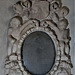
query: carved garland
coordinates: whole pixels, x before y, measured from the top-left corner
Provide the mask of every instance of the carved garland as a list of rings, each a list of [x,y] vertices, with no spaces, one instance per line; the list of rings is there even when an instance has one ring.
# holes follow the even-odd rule
[[[69,13],[69,9],[65,6],[62,6],[60,0],[42,0],[44,1],[40,0],[23,0],[18,2],[13,6],[13,9],[15,13],[15,17],[13,17],[10,21],[8,32],[8,54],[6,58],[5,67],[5,74],[8,75],[31,75],[25,68],[23,65],[21,55],[21,47],[24,40],[27,36],[33,32],[38,31],[42,31],[48,34],[52,39],[55,45],[56,51],[56,56],[55,63],[53,67],[46,75],[71,75],[71,70],[72,66],[70,56],[69,52],[70,54],[69,40],[70,42],[69,29],[66,27],[68,26],[68,22],[66,18],[64,17]],[[46,4],[46,7],[44,7],[45,5],[43,4]],[[38,9],[39,7],[40,9],[40,10]],[[46,9],[46,10],[43,9],[47,8]],[[37,3],[37,7],[36,5]]]

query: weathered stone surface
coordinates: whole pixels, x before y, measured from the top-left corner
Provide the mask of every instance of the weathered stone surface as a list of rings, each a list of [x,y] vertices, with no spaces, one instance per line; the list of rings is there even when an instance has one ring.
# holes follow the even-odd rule
[[[71,69],[72,65],[70,59],[70,49],[69,44],[70,38],[69,33],[69,29],[67,28],[68,24],[67,18],[66,20],[65,17],[68,13],[69,12],[68,9],[61,5],[61,1],[59,0],[24,0],[17,2],[13,7],[15,13],[15,17],[11,19],[8,32],[8,55],[9,59],[5,61],[9,61],[9,63],[6,62],[6,67],[5,65],[6,70],[8,68],[10,72],[9,73],[8,75],[19,75],[23,73],[23,75],[28,74],[26,75],[31,75],[33,68],[36,73],[35,74],[43,73],[44,75],[47,71],[48,72],[47,75],[59,75],[57,74],[71,75]],[[38,33],[42,35],[38,36],[40,35],[37,35],[38,38],[36,38],[36,34],[35,37],[32,39],[36,39],[38,40],[34,40],[37,41],[33,43],[33,41],[31,39],[26,42],[25,47],[23,45],[23,49],[25,48],[27,49],[22,51],[27,51],[23,54],[23,58],[24,58],[24,54],[26,55],[25,57],[24,66],[22,62],[21,55],[22,50],[21,48],[24,40],[31,32],[35,32],[36,31],[40,31],[45,32],[49,35],[50,35],[49,39],[47,36],[45,40],[45,35],[42,34],[40,33],[42,32]],[[54,67],[52,63],[54,62],[53,56],[54,58],[55,56],[55,55],[50,52],[47,52],[52,48],[53,48],[52,44],[48,41],[50,39],[50,37],[51,37],[55,45],[56,52],[56,59],[54,65]],[[31,68],[31,72],[29,69],[29,65],[35,65]],[[18,67],[21,72],[22,70],[22,73],[18,72],[17,74],[17,71]],[[66,64],[61,65],[59,65],[63,63],[62,62]],[[26,45],[26,44],[29,44],[27,48]],[[36,59],[33,61],[34,57]],[[41,40],[39,40],[40,37]],[[52,51],[54,52],[55,51],[51,50]],[[52,64],[53,67],[51,67]],[[63,69],[63,71],[60,70]],[[50,43],[51,45],[48,44]],[[12,55],[15,54],[17,55]],[[50,56],[51,54],[51,58]],[[49,62],[49,66],[48,64]],[[41,46],[43,47],[40,47]],[[27,54],[28,53],[30,54]],[[47,58],[48,57],[50,58]],[[35,64],[32,64],[33,63]],[[68,67],[70,68],[67,68]],[[28,70],[30,71],[27,71]],[[7,72],[8,74],[8,71]]]
[[[31,18],[42,19],[46,18],[49,14],[49,3],[46,1],[37,1],[39,2],[36,1],[31,2],[33,3],[31,9],[29,17]]]

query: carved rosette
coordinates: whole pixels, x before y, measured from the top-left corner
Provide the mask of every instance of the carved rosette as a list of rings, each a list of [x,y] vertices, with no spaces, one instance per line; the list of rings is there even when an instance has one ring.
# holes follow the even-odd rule
[[[62,6],[61,1],[59,0],[22,0],[20,1],[15,4],[14,3],[13,9],[15,13],[15,16],[10,20],[8,32],[8,54],[6,58],[5,67],[5,74],[8,75],[31,75],[26,69],[23,65],[21,54],[21,47],[25,38],[30,34],[33,32],[37,31],[41,31],[47,33],[52,39],[54,43],[56,51],[56,55],[55,62],[52,68],[46,75],[71,75],[71,71],[72,65],[70,57],[70,48],[69,44],[71,37],[70,39],[69,32],[69,28],[67,28],[68,24],[68,20],[64,17],[68,15],[69,11],[69,10],[66,6]],[[45,9],[47,10],[44,10]]]

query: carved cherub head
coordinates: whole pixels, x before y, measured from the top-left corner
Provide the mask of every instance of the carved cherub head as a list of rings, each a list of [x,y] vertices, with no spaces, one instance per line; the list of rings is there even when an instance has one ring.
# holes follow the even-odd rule
[[[13,5],[13,11],[16,13],[14,14],[22,15],[23,11],[23,8],[21,4],[23,2],[20,1],[18,2],[17,3]]]
[[[12,18],[10,22],[10,26],[11,28],[15,28],[21,26],[23,21],[22,22],[22,18],[20,16],[16,16]]]
[[[31,0],[20,0],[22,1],[22,5],[28,8],[32,7],[31,6]]]
[[[68,24],[68,20],[67,19],[63,19],[59,21],[58,28],[61,30],[65,30],[67,28]]]
[[[69,8],[65,6],[63,6],[60,11],[60,17],[62,18],[68,15],[69,11]]]

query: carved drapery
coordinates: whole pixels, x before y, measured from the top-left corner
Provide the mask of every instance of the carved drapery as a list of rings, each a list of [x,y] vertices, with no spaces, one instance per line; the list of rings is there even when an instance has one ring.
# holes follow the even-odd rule
[[[52,68],[46,75],[71,75],[71,71],[72,65],[70,57],[70,45],[69,47],[70,39],[71,39],[69,35],[69,28],[67,28],[68,24],[68,20],[64,17],[68,15],[69,11],[69,10],[66,6],[62,6],[62,4],[60,0],[22,0],[13,5],[13,9],[15,13],[14,12],[14,17],[10,20],[8,32],[8,54],[6,58],[5,67],[5,74],[8,75],[31,75],[26,69],[23,65],[21,54],[21,47],[24,40],[27,36],[33,32],[38,31],[42,31],[48,34],[52,39],[55,45],[56,51],[56,57],[54,65]]]

